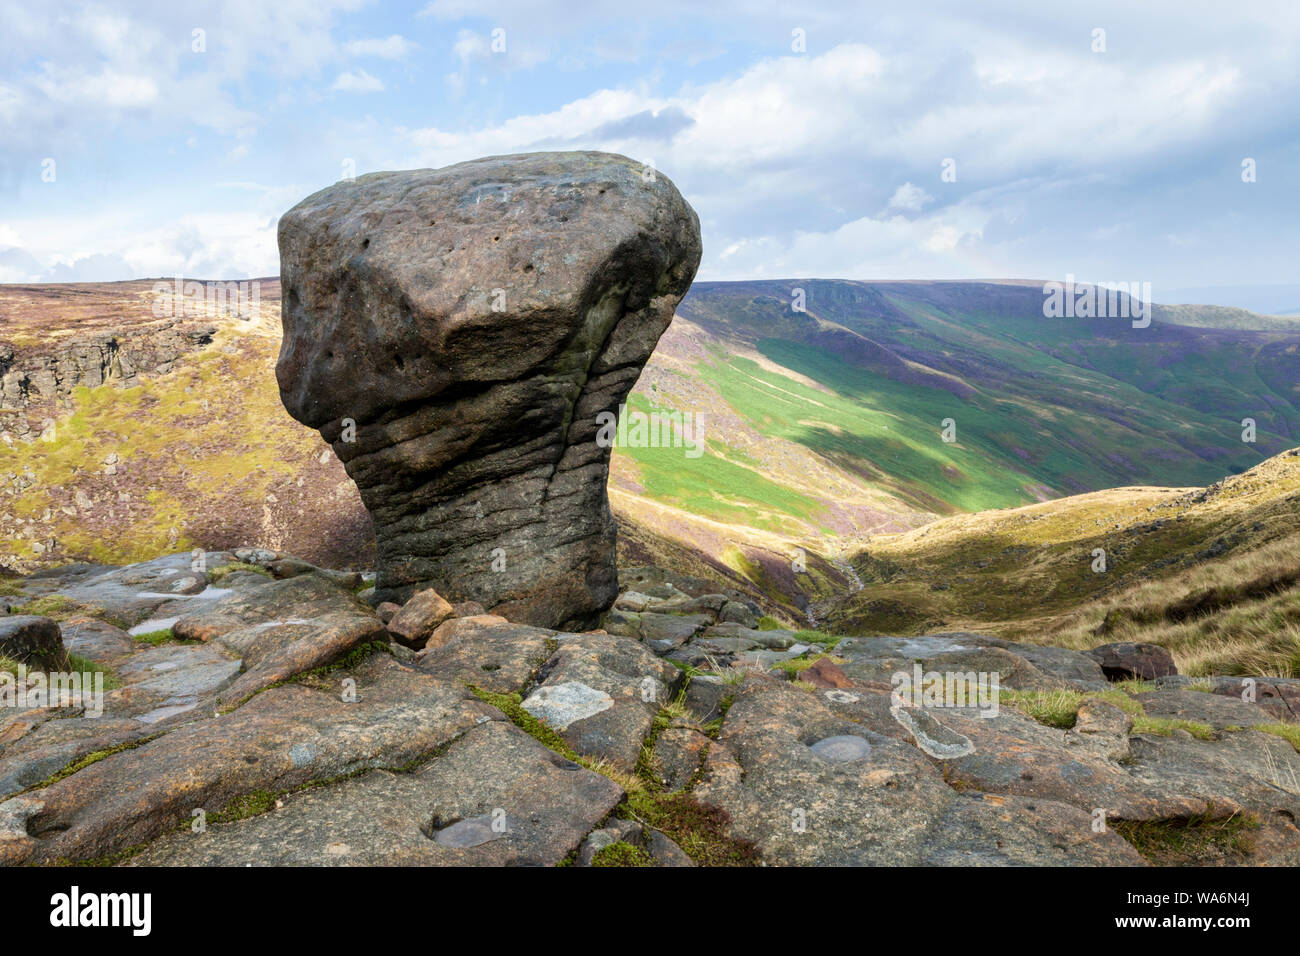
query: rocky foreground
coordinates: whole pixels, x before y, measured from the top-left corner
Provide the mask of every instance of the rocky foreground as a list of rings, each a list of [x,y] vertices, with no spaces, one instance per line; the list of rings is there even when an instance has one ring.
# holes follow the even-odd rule
[[[850,638],[759,628],[759,609],[744,599],[649,567],[623,571],[621,596],[599,631],[568,633],[520,624],[424,590],[402,606],[367,603],[369,575],[323,571],[280,552],[244,550],[177,555],[119,568],[76,564],[7,583],[9,615],[0,617],[0,653],[11,670],[97,669],[109,678],[102,702],[85,695],[63,707],[17,706],[12,680],[0,716],[0,861],[7,863],[418,865],[666,865],[716,864],[1125,865],[1192,863],[1300,864],[1299,681],[1183,678],[1157,647],[1117,644],[1088,653],[1018,644],[975,634]],[[998,674],[998,707],[899,706],[890,682],[920,670]]]

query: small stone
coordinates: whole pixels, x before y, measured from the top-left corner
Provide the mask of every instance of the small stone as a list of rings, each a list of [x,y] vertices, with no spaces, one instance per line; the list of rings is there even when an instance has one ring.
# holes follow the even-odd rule
[[[1169,651],[1158,645],[1136,642],[1120,642],[1095,647],[1087,653],[1099,663],[1107,679],[1113,681],[1132,679],[1148,680],[1177,674],[1177,668]]]
[[[798,675],[799,679],[818,688],[846,688],[852,686],[852,682],[837,665],[828,658],[822,658]]]
[[[454,608],[433,589],[426,589],[414,595],[387,623],[388,630],[401,642],[411,647],[425,647],[440,625],[454,616]]]
[[[848,704],[856,703],[861,699],[859,695],[851,692],[839,690],[827,690],[824,695],[827,699],[837,703]]]

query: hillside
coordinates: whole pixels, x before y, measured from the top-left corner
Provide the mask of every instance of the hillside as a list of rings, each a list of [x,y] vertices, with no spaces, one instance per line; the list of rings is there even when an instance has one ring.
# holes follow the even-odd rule
[[[908,532],[943,516],[1014,507],[1123,485],[1200,486],[1247,469],[1296,442],[1300,427],[1296,388],[1300,332],[1202,328],[1168,322],[1158,306],[1151,328],[1041,317],[1041,283],[787,281],[695,284],[628,399],[631,412],[688,413],[698,418],[704,445],[698,458],[675,448],[617,448],[611,462],[610,490],[625,563],[671,566],[761,595],[790,619],[858,585],[844,560],[883,536]],[[0,287],[0,350],[8,355],[5,382],[45,381],[44,388],[10,389],[25,400],[0,402],[0,564],[18,572],[78,560],[121,563],[173,547],[227,548],[254,540],[328,566],[365,565],[373,554],[367,515],[330,447],[283,412],[272,373],[280,337],[278,281],[262,279],[259,322],[212,307],[179,323],[154,316],[150,281],[74,286]],[[1216,321],[1223,309],[1179,306],[1179,323]],[[1240,442],[1240,419],[1249,415],[1259,422],[1256,444]],[[789,311],[789,290],[799,284],[807,293],[807,314]],[[939,437],[945,418],[955,420],[956,442]],[[793,570],[802,555],[808,574]]]
[[[746,349],[849,400],[851,419],[804,413],[784,426],[795,440],[836,461],[879,470],[876,479],[918,506],[941,513],[979,510],[1127,484],[1199,485],[1247,468],[1295,443],[1300,431],[1300,331],[1257,331],[1179,326],[1156,317],[1149,328],[1135,329],[1125,320],[1044,319],[1041,284],[859,282],[790,280],[752,283],[697,283],[678,311],[724,343],[733,356]],[[1240,421],[1251,416],[1259,426],[1255,445],[1242,443]],[[805,288],[807,313],[791,312],[790,289]],[[704,377],[729,382],[736,361],[715,371],[701,369]],[[955,420],[956,442],[939,442],[943,419]],[[744,404],[734,389],[723,394]]]
[[[949,629],[972,629],[1032,642],[1084,649],[1106,639],[1143,641],[1168,646],[1183,673],[1267,673],[1288,676],[1300,674],[1300,448],[1291,450],[1206,488],[1124,487],[1013,509],[950,517],[905,534],[879,536],[852,561],[866,587],[822,610],[830,627],[849,633],[921,633]],[[1105,551],[1105,571],[1094,570],[1096,548]]]
[[[1255,329],[1203,327],[1222,319],[1249,324],[1254,313],[1202,306],[1155,307],[1151,327],[1137,330],[1122,320],[1053,320],[1042,317],[1042,283],[786,281],[694,284],[642,377],[631,406],[705,414],[708,450],[695,461],[665,449],[627,449],[613,459],[612,498],[628,517],[691,545],[759,584],[770,597],[797,609],[857,586],[850,575],[830,564],[794,576],[788,569],[794,548],[841,559],[874,535],[906,531],[939,516],[1014,506],[1124,485],[1204,485],[1249,467],[1295,443],[1300,432],[1300,331]],[[793,313],[789,297],[795,287],[805,289],[807,313]],[[1241,442],[1241,419],[1257,421],[1256,443]],[[942,422],[953,419],[956,442],[941,441]]]
[[[11,390],[26,399],[0,408],[0,565],[19,572],[77,561],[124,563],[163,549],[231,546],[244,539],[290,548],[330,565],[364,560],[372,548],[366,515],[356,492],[329,446],[289,417],[279,402],[273,371],[279,344],[279,282],[262,280],[260,319],[255,322],[214,307],[179,322],[154,316],[151,280],[131,282],[49,287],[0,286],[0,348],[9,354],[7,382],[38,381],[43,387]],[[202,331],[160,350],[158,330],[175,325]]]

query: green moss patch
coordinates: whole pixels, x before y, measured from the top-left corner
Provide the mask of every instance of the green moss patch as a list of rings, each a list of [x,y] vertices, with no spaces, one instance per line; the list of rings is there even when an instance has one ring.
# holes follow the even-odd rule
[[[1003,689],[999,691],[999,702],[1012,707],[1043,724],[1061,729],[1072,729],[1076,723],[1078,710],[1085,700],[1094,699],[1113,704],[1131,716],[1134,722],[1132,733],[1168,736],[1181,729],[1200,739],[1214,739],[1215,731],[1209,724],[1177,718],[1162,718],[1147,716],[1141,703],[1120,688],[1127,686],[1133,692],[1144,692],[1153,688],[1141,682],[1135,681],[1116,684],[1113,689],[1096,692],[1083,692],[1067,690],[1033,691]]]
[[[76,673],[98,673],[103,675],[103,687],[105,691],[119,688],[123,686],[122,681],[112,669],[83,656],[68,652],[68,671]]]
[[[609,845],[592,856],[592,867],[655,867],[657,863],[646,850],[628,843],[620,841]]]
[[[268,578],[272,577],[270,571],[263,567],[243,562],[234,562],[218,567],[207,572],[206,576],[209,584],[215,585],[229,575],[240,571],[258,574]]]
[[[1252,832],[1260,824],[1253,818],[1243,814],[1217,819],[1205,817],[1150,821],[1113,820],[1109,826],[1132,844],[1141,856],[1153,864],[1162,866],[1219,864],[1245,862],[1253,846]]]

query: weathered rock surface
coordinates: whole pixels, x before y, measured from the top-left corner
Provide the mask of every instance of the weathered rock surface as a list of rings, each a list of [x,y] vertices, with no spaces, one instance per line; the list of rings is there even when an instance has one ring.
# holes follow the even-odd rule
[[[590,625],[617,597],[613,525],[605,490],[610,449],[597,443],[598,413],[617,411],[694,277],[701,251],[697,217],[668,180],[621,156],[569,151],[486,158],[441,169],[369,174],[311,195],[280,219],[284,337],[277,372],[283,403],[296,419],[319,430],[343,461],[375,523],[379,561],[375,600],[400,600],[431,586],[453,602],[471,599],[520,623],[552,627]]]
[[[216,327],[207,322],[177,319],[163,319],[141,324],[124,333],[120,327],[96,328],[101,323],[87,322],[85,331],[70,337],[34,336],[32,344],[16,345],[0,340],[0,409],[23,409],[32,405],[71,405],[71,394],[76,387],[95,387],[112,381],[126,388],[136,384],[138,374],[162,374],[170,370],[180,356],[211,342]],[[48,286],[7,286],[4,293],[7,317],[25,306],[40,311],[63,306],[59,294],[67,295],[66,288]],[[80,287],[74,295],[85,295]]]
[[[529,683],[550,654],[550,645],[555,632],[526,625],[515,625],[493,614],[450,619],[438,628],[435,638],[417,657],[419,669],[438,676],[497,693],[517,691]]]
[[[427,589],[414,595],[387,622],[388,630],[400,641],[410,647],[423,648],[437,628],[454,615],[454,608],[434,590]]]
[[[1089,651],[1090,656],[1097,660],[1109,680],[1148,679],[1177,675],[1177,668],[1168,650],[1157,645],[1133,642],[1120,642],[1099,646]]]
[[[680,673],[634,641],[609,635],[585,634],[563,638],[556,653],[540,670],[540,685],[523,701],[523,707],[552,726],[581,755],[606,759],[628,770],[634,767],[653,720],[662,705],[672,699],[671,691]]]
[[[107,599],[99,612],[113,615],[156,593],[190,644],[155,635],[144,642],[93,616],[75,615],[61,625],[68,647],[112,670],[122,686],[105,694],[101,716],[84,693],[60,708],[31,704],[0,709],[0,864],[98,861],[174,865],[600,864],[673,866],[722,860],[780,865],[1088,865],[1300,863],[1300,768],[1294,708],[1300,683],[1290,678],[1163,678],[1116,687],[1089,653],[1019,644],[973,633],[840,639],[814,632],[758,631],[722,618],[735,598],[640,581],[641,593],[620,601],[630,634],[564,632],[512,622],[468,601],[454,606],[419,653],[396,641],[342,579],[321,574],[278,553],[239,549],[239,560],[294,570],[283,581],[243,572],[223,574],[214,589],[178,555],[121,570],[85,567],[20,582],[20,590],[60,596],[52,581]],[[899,701],[890,678],[923,673],[998,671],[1002,689],[997,707]],[[665,641],[673,617],[683,622],[680,638]],[[206,831],[192,827],[197,809],[206,814]],[[639,793],[622,806],[631,779]]]
[[[73,564],[36,572],[20,582],[25,600],[54,597],[73,605],[80,605],[93,615],[123,628],[132,628],[152,618],[169,620],[175,616],[197,608],[227,593],[231,588],[209,586],[206,573],[193,570],[194,558],[189,552],[171,554],[145,562],[119,567],[88,564]],[[204,556],[205,565],[210,568],[236,560],[228,552],[207,552]]]
[[[562,759],[508,723],[492,721],[472,729],[416,772],[399,774],[376,769],[335,787],[313,789],[285,797],[283,807],[199,834],[184,831],[161,839],[132,862],[141,865],[411,865],[434,866],[481,865],[554,865],[564,859],[622,798],[623,791],[606,778]]]
[[[697,798],[721,806],[730,814],[733,832],[758,843],[768,861],[799,865],[917,865],[947,861],[974,850],[988,863],[1007,865],[1045,864],[1124,865],[1142,862],[1132,847],[1114,832],[1093,833],[1086,812],[1048,801],[1010,801],[998,796],[961,796],[920,750],[837,716],[810,695],[781,682],[754,677],[741,688],[717,742],[709,751],[704,779],[695,791]],[[863,743],[850,749],[841,738],[855,737]]]
[[[216,814],[241,795],[257,790],[280,791],[369,768],[399,767],[452,741],[470,728],[500,714],[456,687],[400,667],[384,655],[375,655],[357,672],[357,701],[345,702],[341,696],[295,684],[268,689],[229,715],[192,721],[140,746],[114,754],[44,788],[0,804],[0,816],[8,820],[8,829],[0,832],[0,862],[11,863],[87,859],[121,851],[189,821],[194,809]]]
[[[59,626],[56,622],[48,618],[32,615],[0,616],[0,655],[35,670],[44,671],[57,671],[66,668],[67,660]]]

